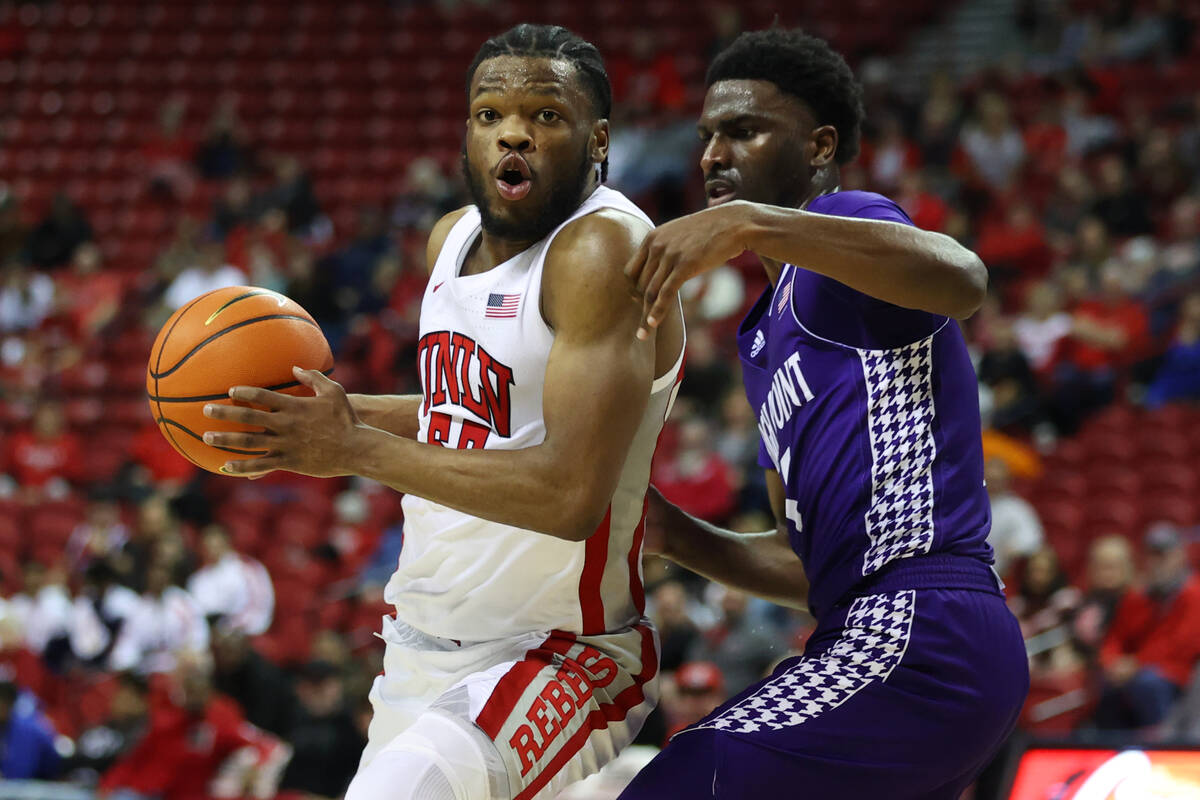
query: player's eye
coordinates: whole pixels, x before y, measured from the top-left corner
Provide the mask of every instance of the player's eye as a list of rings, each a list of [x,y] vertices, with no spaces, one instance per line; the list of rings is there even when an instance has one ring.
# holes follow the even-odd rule
[[[734,138],[741,139],[747,139],[752,138],[756,133],[753,129],[747,128],[739,128],[734,131]]]
[[[497,121],[499,118],[499,114],[495,111],[491,109],[483,109],[476,113],[476,118],[481,122],[485,122],[485,123]]]
[[[543,109],[537,113],[537,117],[538,121],[546,123],[551,123],[560,119],[560,115],[555,111],[548,109]]]
[[[709,142],[712,138],[713,134],[708,131],[699,131],[699,137],[701,142],[705,143]]]

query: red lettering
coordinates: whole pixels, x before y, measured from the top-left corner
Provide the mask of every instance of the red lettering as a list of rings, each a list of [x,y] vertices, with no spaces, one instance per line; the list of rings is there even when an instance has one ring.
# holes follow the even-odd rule
[[[507,437],[511,435],[511,413],[510,388],[513,384],[512,369],[492,358],[482,347],[478,351],[481,368],[480,376],[482,380],[484,399],[487,405],[493,427],[500,436]]]
[[[533,731],[529,725],[522,724],[509,740],[510,746],[518,753],[521,763],[521,775],[525,776],[545,751],[539,746],[535,738]]]
[[[440,405],[446,401],[447,387],[442,379],[443,375],[442,363],[449,358],[449,346],[450,336],[447,330],[429,334],[426,338],[430,339],[431,357],[427,360],[428,368],[428,379],[433,385],[432,397],[431,401],[432,405]],[[431,353],[436,348],[437,353]]]
[[[460,393],[458,378],[454,369],[455,351],[451,346],[451,338],[449,332],[439,334],[439,347],[436,363],[436,383],[440,391],[444,389],[447,394],[450,403],[458,405]]]
[[[575,704],[577,708],[581,708],[592,697],[593,690],[591,685],[583,674],[580,665],[572,659],[566,659],[556,675],[575,696]]]
[[[573,717],[576,711],[573,698],[557,680],[550,680],[539,696],[552,708],[557,712],[563,725]]]
[[[539,695],[534,701],[526,715],[527,718],[541,734],[543,739],[542,746],[543,752],[557,736],[561,729],[561,725],[558,719],[547,714],[547,705]]]
[[[483,449],[492,431],[487,427],[465,419],[462,422],[462,428],[459,439],[458,445],[458,449]]]
[[[430,359],[432,352],[428,334],[420,339],[418,360],[420,368],[423,396],[423,413],[428,413],[431,405],[431,384],[432,378],[430,366]]]
[[[582,651],[580,660],[582,665],[593,677],[592,683],[595,688],[603,688],[615,679],[617,672],[617,666],[612,659],[603,656],[596,650],[589,646]]]
[[[433,412],[430,416],[429,430],[428,435],[428,443],[432,444],[437,443],[444,447],[449,446],[449,442],[450,428],[452,419],[449,415],[439,412]]]
[[[472,390],[472,383],[469,377],[469,368],[476,349],[475,341],[459,333],[455,333],[452,339],[456,352],[456,360],[460,352],[462,356],[459,366],[459,383],[461,390],[460,402],[465,408],[473,413],[480,419],[485,421],[489,419],[488,409],[481,396],[478,400]]]

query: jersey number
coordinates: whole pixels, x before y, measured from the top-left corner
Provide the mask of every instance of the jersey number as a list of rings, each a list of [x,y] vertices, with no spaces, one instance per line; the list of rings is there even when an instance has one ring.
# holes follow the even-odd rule
[[[491,432],[490,428],[468,420],[462,420],[457,445],[450,445],[451,424],[454,418],[446,414],[438,412],[432,412],[430,418],[428,439],[430,443],[437,443],[444,447],[455,447],[459,449],[483,449]]]

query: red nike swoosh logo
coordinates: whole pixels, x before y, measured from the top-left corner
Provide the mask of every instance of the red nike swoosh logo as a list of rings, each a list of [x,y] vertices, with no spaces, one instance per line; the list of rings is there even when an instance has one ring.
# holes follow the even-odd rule
[[[444,280],[443,282],[440,282],[434,286],[432,291],[435,292],[444,284]]]

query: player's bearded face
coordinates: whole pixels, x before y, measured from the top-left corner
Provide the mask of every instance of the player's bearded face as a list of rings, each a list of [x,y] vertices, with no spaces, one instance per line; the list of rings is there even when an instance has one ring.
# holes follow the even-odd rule
[[[560,59],[500,56],[482,62],[474,75],[470,92],[470,115],[462,153],[462,169],[473,200],[481,215],[484,231],[500,238],[531,242],[542,239],[577,210],[595,167],[591,156],[594,110],[570,63]]]

